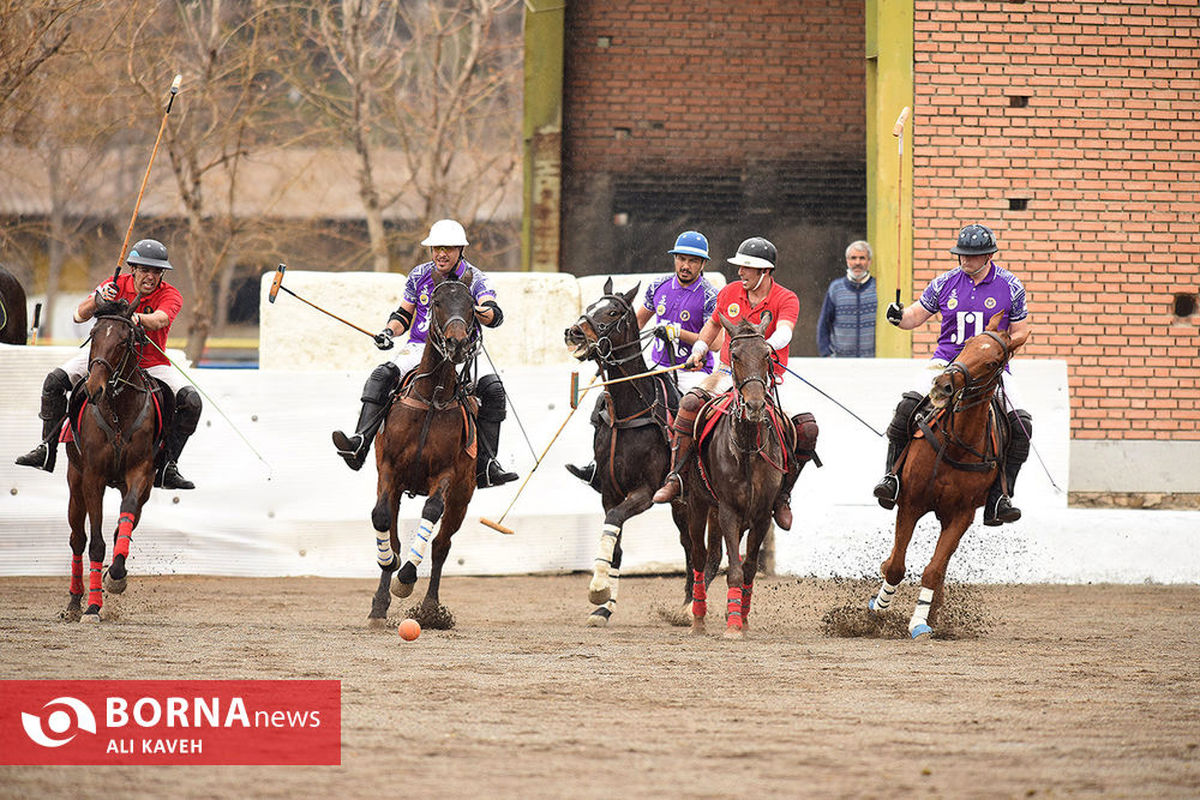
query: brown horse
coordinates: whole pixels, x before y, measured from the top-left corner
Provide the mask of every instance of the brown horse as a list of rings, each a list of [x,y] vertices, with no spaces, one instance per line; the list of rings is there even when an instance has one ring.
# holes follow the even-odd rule
[[[671,454],[669,430],[670,416],[678,406],[677,388],[662,375],[635,378],[606,386],[593,414],[596,475],[592,485],[600,491],[605,517],[589,590],[589,601],[595,606],[586,620],[591,627],[606,627],[615,608],[623,553],[621,539],[624,523],[651,508],[653,495],[670,468]],[[647,373],[633,302],[640,285],[625,293],[614,293],[611,278],[606,281],[603,296],[588,307],[576,323],[565,330],[564,337],[569,353],[579,360],[592,360],[598,364],[606,381]],[[686,625],[695,573],[691,567],[689,534],[682,500],[675,501],[670,507],[687,563],[684,605],[667,618],[674,624]],[[721,555],[719,539],[702,574],[704,584],[711,581],[719,567]]]
[[[871,612],[887,612],[896,589],[905,576],[905,555],[917,521],[928,512],[934,512],[942,526],[932,558],[922,574],[920,594],[908,628],[913,639],[929,638],[933,631],[931,625],[942,602],[942,590],[948,563],[978,508],[982,506],[1003,462],[1007,433],[1004,413],[996,415],[992,402],[1005,367],[1015,351],[1025,343],[1028,333],[1013,337],[998,328],[1001,314],[993,315],[983,333],[968,339],[959,355],[934,381],[928,395],[933,411],[918,422],[919,428],[901,456],[903,460],[893,550],[881,566],[883,581],[880,590],[867,604]]]
[[[728,394],[709,402],[697,416],[697,457],[683,470],[692,564],[703,564],[708,557],[704,527],[711,508],[715,508],[717,524],[728,556],[726,638],[741,638],[749,614],[753,583],[757,570],[760,547],[772,518],[773,507],[787,472],[795,437],[791,422],[782,414],[768,387],[773,387],[773,350],[763,337],[772,317],[766,312],[758,325],[742,319],[736,326],[720,318],[728,336],[734,389]],[[692,633],[704,633],[707,604],[703,581],[693,581]],[[744,532],[748,535],[744,562],[740,556],[740,543]],[[711,419],[712,429],[704,434]]]
[[[0,266],[0,343],[19,345],[25,345],[27,338],[27,325],[26,294],[19,280],[4,268]]]
[[[112,562],[103,576],[103,588],[117,595],[125,590],[127,581],[126,563],[132,535],[154,484],[156,432],[160,418],[160,389],[139,365],[140,350],[145,344],[144,332],[131,321],[132,305],[123,300],[101,306],[92,329],[88,373],[82,385],[86,401],[71,403],[72,442],[67,448],[69,463],[67,477],[70,493],[68,512],[73,555],[70,599],[63,618],[79,620],[83,590],[82,556],[87,536],[84,529],[85,517],[92,523],[89,548],[90,570],[88,604],[81,617],[86,621],[98,621],[103,602],[102,567],[107,549],[102,531],[103,499],[106,486],[118,488],[122,497]]]
[[[476,486],[476,406],[468,374],[481,340],[470,289],[471,271],[460,277],[435,277],[431,298],[429,334],[420,363],[394,400],[376,442],[378,477],[376,502],[371,518],[377,533],[378,563],[382,571],[369,616],[372,625],[384,625],[390,603],[389,577],[393,594],[403,599],[412,593],[426,548],[432,538],[432,570],[425,597],[413,616],[424,627],[447,629],[454,626],[453,615],[438,602],[441,573],[451,545],[451,538],[460,527]],[[407,551],[402,551],[398,533],[398,510],[402,493],[427,496],[419,523]],[[432,527],[440,521],[440,527],[434,539]]]

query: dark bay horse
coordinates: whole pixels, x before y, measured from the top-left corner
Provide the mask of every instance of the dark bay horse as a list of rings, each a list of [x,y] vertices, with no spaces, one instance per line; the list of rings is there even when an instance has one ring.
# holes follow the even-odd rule
[[[734,387],[732,391],[707,403],[697,418],[697,457],[683,470],[691,563],[704,563],[712,554],[706,552],[705,522],[715,508],[717,525],[728,555],[726,637],[741,638],[748,617],[761,544],[771,522],[774,504],[788,471],[793,454],[795,435],[791,420],[784,415],[770,392],[774,385],[772,350],[763,335],[770,323],[770,314],[765,311],[758,325],[742,320],[735,326],[722,317],[721,322],[730,340],[730,355]],[[696,634],[704,633],[708,599],[702,582],[693,582],[692,631]],[[740,557],[740,544],[744,532],[747,536],[745,560]]]
[[[27,338],[27,301],[25,292],[19,280],[11,273],[0,266],[0,343],[20,345],[25,345]]]
[[[432,541],[432,569],[427,591],[413,617],[424,627],[446,629],[453,627],[453,615],[439,603],[439,589],[442,570],[451,546],[451,537],[459,530],[476,486],[476,406],[468,374],[481,340],[470,288],[473,274],[469,271],[461,277],[435,277],[431,298],[429,334],[420,363],[393,401],[375,444],[378,473],[377,502],[372,512],[372,522],[377,532],[378,563],[382,571],[369,616],[372,625],[384,625],[390,603],[389,577],[393,594],[403,599],[412,593],[427,545]],[[398,532],[398,512],[402,493],[428,496],[408,549],[402,550]],[[432,529],[441,520],[435,539]]]
[[[997,328],[1002,314],[993,315],[983,333],[968,340],[955,360],[935,379],[928,395],[933,411],[919,419],[919,427],[904,452],[893,549],[881,566],[883,581],[880,590],[868,603],[869,610],[876,613],[888,611],[894,594],[905,575],[905,555],[917,521],[928,512],[934,512],[942,526],[932,558],[922,574],[919,598],[908,628],[913,639],[929,638],[933,633],[931,625],[942,602],[942,590],[948,563],[978,509],[982,507],[1004,458],[1006,415],[994,413],[993,399],[1005,367],[1014,352],[1025,343],[1028,333],[1013,337]]]
[[[652,496],[664,480],[671,463],[670,418],[678,404],[677,387],[663,375],[641,377],[604,387],[593,416],[596,477],[605,517],[589,591],[589,601],[596,606],[587,618],[588,626],[601,627],[607,624],[615,607],[622,556],[621,537],[624,523],[653,506]],[[624,294],[614,293],[611,277],[605,284],[603,296],[588,306],[581,318],[563,333],[569,353],[579,361],[592,360],[599,366],[605,381],[647,372],[633,302],[641,284]],[[689,537],[683,501],[672,502],[671,511],[686,557],[690,559]],[[714,556],[705,566],[705,581],[711,581],[719,566],[721,555],[719,543]],[[691,597],[694,572],[688,559],[684,612]]]
[[[88,604],[81,617],[86,621],[98,621],[103,602],[101,571],[107,549],[102,531],[103,497],[107,486],[118,488],[122,498],[112,561],[103,578],[103,588],[117,595],[125,590],[127,581],[126,563],[133,531],[152,490],[155,471],[156,434],[161,426],[161,393],[157,384],[139,365],[140,351],[146,341],[144,332],[131,321],[131,311],[136,307],[123,300],[100,306],[90,337],[91,342],[87,377],[82,384],[85,401],[78,394],[70,409],[73,440],[67,447],[68,465],[70,543],[73,553],[70,599],[63,618],[79,620],[83,590],[82,554],[88,538],[84,528],[85,518],[90,521]]]

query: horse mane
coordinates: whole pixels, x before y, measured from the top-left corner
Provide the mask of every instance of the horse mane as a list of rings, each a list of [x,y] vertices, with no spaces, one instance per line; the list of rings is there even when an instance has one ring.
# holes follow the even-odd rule
[[[107,316],[114,316],[129,317],[132,307],[128,300],[122,298],[111,301],[104,301],[98,304],[94,316],[97,318]]]

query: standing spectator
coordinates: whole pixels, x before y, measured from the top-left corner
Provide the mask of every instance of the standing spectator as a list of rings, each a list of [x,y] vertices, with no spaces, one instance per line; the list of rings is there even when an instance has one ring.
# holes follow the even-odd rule
[[[836,279],[829,285],[820,313],[817,329],[818,354],[823,357],[856,358],[871,358],[875,356],[875,322],[877,306],[876,282],[870,271],[873,253],[868,241],[858,240],[850,244],[845,251],[846,275]]]

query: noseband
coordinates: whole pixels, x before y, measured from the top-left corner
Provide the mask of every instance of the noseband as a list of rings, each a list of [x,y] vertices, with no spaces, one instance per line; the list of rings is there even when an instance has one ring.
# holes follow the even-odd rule
[[[459,364],[470,361],[475,356],[479,349],[481,340],[478,321],[472,315],[469,321],[458,313],[446,319],[440,326],[431,325],[428,338],[437,352],[446,360]],[[468,331],[468,341],[464,353],[457,358],[452,355],[454,343],[447,337],[445,332],[454,322],[461,322]],[[431,314],[436,305],[439,291],[453,282],[448,281],[439,284],[432,290],[430,302]],[[458,286],[466,288],[464,284],[459,283]]]
[[[983,331],[1001,347],[1004,356],[998,367],[977,378],[972,377],[965,366],[958,362],[952,362],[943,370],[942,375],[947,376],[953,387],[953,374],[960,374],[963,379],[963,386],[952,393],[955,411],[962,411],[988,400],[1011,354],[1008,346],[998,334],[992,331]]]

